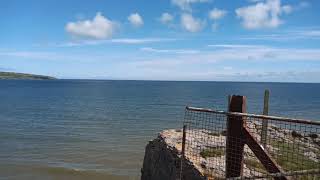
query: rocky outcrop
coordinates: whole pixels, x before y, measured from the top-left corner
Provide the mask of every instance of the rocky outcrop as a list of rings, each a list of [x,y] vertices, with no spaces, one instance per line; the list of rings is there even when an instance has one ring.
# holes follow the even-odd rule
[[[170,143],[173,139],[166,136],[168,131],[162,131],[157,138],[149,142],[145,150],[145,155],[143,164],[143,168],[141,170],[141,180],[175,180],[180,179],[180,175],[182,180],[204,180],[205,178],[189,160],[181,159],[181,136],[177,137],[176,135],[175,138],[180,138],[180,143],[176,146]],[[177,131],[177,133],[182,134],[180,130],[169,130],[172,131]],[[181,165],[183,168],[183,173],[181,173]]]
[[[149,142],[146,147],[141,179],[144,180],[172,180],[181,179],[185,180],[220,179],[225,177],[225,161],[226,133],[223,131],[219,132],[202,129],[194,129],[186,131],[186,152],[184,158],[181,157],[182,141],[182,131],[171,129],[162,131],[157,138]],[[273,125],[269,125],[268,132],[269,141],[265,150],[272,156],[285,171],[313,169],[317,168],[320,158],[320,134],[302,134],[293,130],[283,129]],[[249,147],[245,145],[244,152],[243,177],[249,177],[265,175],[266,171]],[[247,123],[247,126],[255,138],[260,142],[260,136],[261,124],[257,123]],[[181,172],[181,166],[183,170]]]

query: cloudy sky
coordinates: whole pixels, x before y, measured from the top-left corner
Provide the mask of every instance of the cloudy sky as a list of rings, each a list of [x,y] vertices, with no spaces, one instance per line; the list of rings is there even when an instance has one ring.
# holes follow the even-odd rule
[[[316,0],[236,0],[232,1],[218,0],[119,0],[115,1],[99,0],[38,1],[2,0],[0,4],[0,71],[11,71],[49,75],[62,78],[109,79],[174,80],[247,81],[320,82],[320,1]]]

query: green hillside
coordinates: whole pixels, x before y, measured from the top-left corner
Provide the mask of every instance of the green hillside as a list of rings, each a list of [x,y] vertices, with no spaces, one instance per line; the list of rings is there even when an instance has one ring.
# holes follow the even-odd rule
[[[7,72],[0,72],[0,79],[20,79],[37,80],[47,80],[56,79],[56,78],[48,76],[41,75],[27,74],[23,73]]]

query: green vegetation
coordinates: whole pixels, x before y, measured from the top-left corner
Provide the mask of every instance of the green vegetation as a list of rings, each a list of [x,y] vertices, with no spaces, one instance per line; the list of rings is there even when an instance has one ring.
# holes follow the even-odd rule
[[[209,133],[208,134],[208,135],[213,136],[220,136],[220,133],[218,132],[211,132]]]
[[[287,172],[294,171],[306,170],[315,169],[318,167],[318,163],[312,160],[308,157],[309,156],[304,154],[305,151],[308,147],[303,146],[303,144],[298,144],[289,142],[272,140],[274,141],[270,141],[271,144],[274,149],[274,151],[270,154],[273,158],[282,169]],[[266,173],[267,172],[260,161],[257,159],[253,157],[248,157],[244,159],[244,162],[249,169],[262,173]],[[304,176],[300,176],[296,179],[299,179],[304,180],[304,179],[308,180],[311,178],[308,175]],[[317,150],[311,151],[316,154],[320,154],[320,150]]]
[[[217,132],[209,132],[208,135],[213,136],[218,136],[223,135],[221,136],[226,136],[226,131],[224,130],[225,131]]]
[[[276,162],[285,170],[288,171],[305,170],[309,169],[313,169],[317,167],[317,163],[313,161],[306,156],[304,154],[302,149],[297,146],[294,145],[296,144],[286,142],[278,141],[273,141],[271,146],[278,148],[277,153],[274,154]]]
[[[8,72],[0,72],[0,79],[20,79],[37,80],[47,80],[56,79],[56,78],[48,76],[39,75],[29,74],[22,73]]]
[[[254,159],[250,157],[251,158],[246,158],[245,157],[244,162],[249,169],[253,169],[258,172],[265,173],[267,172],[263,166],[261,162],[256,159]]]
[[[212,157],[217,157],[221,156],[225,154],[225,150],[223,148],[211,147],[212,148],[208,148],[201,151],[200,154],[203,158]]]

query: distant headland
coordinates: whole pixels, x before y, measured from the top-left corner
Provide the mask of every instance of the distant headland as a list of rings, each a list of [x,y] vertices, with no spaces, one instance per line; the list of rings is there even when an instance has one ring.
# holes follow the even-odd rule
[[[41,75],[29,74],[24,73],[8,72],[0,72],[0,79],[13,79],[30,80],[52,80],[57,78],[54,77]]]

